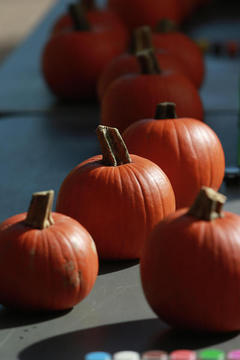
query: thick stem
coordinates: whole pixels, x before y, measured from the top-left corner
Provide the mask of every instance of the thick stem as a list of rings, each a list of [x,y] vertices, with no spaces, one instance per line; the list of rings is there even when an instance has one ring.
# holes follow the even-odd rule
[[[219,193],[208,187],[202,187],[195,201],[191,207],[190,208],[187,214],[198,218],[202,220],[206,220],[209,221],[213,220],[217,218],[223,217],[222,209],[224,204],[226,200],[226,196],[223,195]]]
[[[75,30],[78,31],[89,31],[90,29],[90,25],[86,17],[85,11],[81,5],[82,4],[76,3],[78,4],[70,4],[68,9],[69,11],[69,13],[73,21],[73,25]]]
[[[161,19],[157,24],[155,28],[155,31],[161,33],[167,33],[174,32],[178,31],[178,28],[175,22],[169,19]]]
[[[54,224],[54,222],[51,214],[54,196],[54,191],[52,190],[48,190],[50,191],[46,191],[33,193],[30,205],[28,211],[27,216],[25,220],[25,224],[30,227],[40,229],[44,229]]]
[[[177,118],[176,111],[176,107],[175,103],[169,102],[165,102],[157,104],[156,108],[155,119],[172,119]]]
[[[93,10],[97,9],[96,8],[95,0],[81,0],[81,4],[86,11]]]
[[[161,74],[161,69],[159,65],[158,60],[153,50],[151,49],[147,49],[141,51],[136,54],[138,61],[140,65],[142,75],[143,74]]]
[[[118,129],[110,127],[99,125],[96,131],[100,144],[102,151],[103,157],[102,161],[104,165],[109,166],[118,166],[124,164],[130,163],[131,159],[126,146],[118,130]]]
[[[132,46],[132,53],[136,55],[138,52],[147,49],[153,49],[152,37],[151,28],[147,26],[143,26],[138,28],[133,31]]]

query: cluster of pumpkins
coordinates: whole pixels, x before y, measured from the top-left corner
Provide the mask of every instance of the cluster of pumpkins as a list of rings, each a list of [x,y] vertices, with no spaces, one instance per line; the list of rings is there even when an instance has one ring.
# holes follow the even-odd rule
[[[150,31],[157,26],[156,8],[161,2],[163,15],[180,22],[177,4],[182,3],[182,18],[200,1],[186,0],[177,1],[109,0],[109,11],[96,11],[92,0],[69,6],[72,17],[66,14],[55,24],[52,36],[43,52],[43,69],[46,80],[54,93],[61,97],[80,99],[98,94],[101,99],[102,122],[96,130],[102,153],[86,160],[73,169],[63,181],[57,198],[56,211],[52,213],[53,191],[34,193],[27,213],[20,214],[4,221],[0,226],[0,302],[5,305],[34,310],[60,310],[70,308],[86,297],[94,286],[98,271],[98,259],[118,260],[139,258],[142,285],[147,301],[157,315],[171,325],[198,330],[217,331],[231,331],[240,329],[240,220],[238,215],[221,210],[226,198],[217,192],[223,180],[225,165],[224,154],[221,143],[212,129],[202,121],[203,111],[197,88],[202,82],[204,70],[203,60],[196,49],[197,58],[185,66],[185,75],[172,69],[179,62],[171,60],[171,50],[188,57],[186,48],[182,49],[181,38],[195,48],[195,44],[183,34],[177,33],[174,45],[168,52],[156,50],[158,41],[167,46],[172,42]],[[116,58],[126,47],[128,30],[135,29],[131,48],[135,53],[122,55]],[[125,75],[116,79],[109,85],[106,80],[114,77],[114,70],[124,73],[130,71],[131,75]],[[104,65],[106,53],[109,60],[114,57],[108,68]],[[79,29],[72,31],[72,20]],[[123,64],[127,64],[127,71],[122,69]],[[81,8],[85,4],[85,15]],[[154,47],[148,47],[154,41]]]

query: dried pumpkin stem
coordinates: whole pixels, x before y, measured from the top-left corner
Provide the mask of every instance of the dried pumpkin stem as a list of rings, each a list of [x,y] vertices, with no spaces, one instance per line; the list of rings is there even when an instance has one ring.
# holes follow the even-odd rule
[[[130,163],[131,159],[126,146],[118,130],[118,129],[101,125],[99,125],[96,131],[100,144],[102,151],[103,157],[103,161],[104,165],[109,166],[118,166],[124,164]]]
[[[198,218],[202,220],[206,220],[209,221],[213,220],[217,218],[223,217],[222,209],[224,204],[226,200],[226,196],[217,192],[212,189],[208,187],[202,187],[195,201],[189,210],[187,214]]]
[[[155,116],[155,119],[170,119],[177,118],[176,111],[176,107],[175,103],[169,102],[165,102],[157,104]]]
[[[168,33],[178,31],[178,28],[175,22],[169,19],[164,19],[166,18],[162,19],[156,24],[155,31],[161,33]]]
[[[132,49],[133,54],[137,55],[137,52],[147,49],[153,49],[153,44],[152,39],[151,28],[147,26],[143,26],[138,28],[133,31],[132,44]]]
[[[156,56],[153,49],[147,49],[145,50],[139,51],[136,55],[141,68],[141,73],[144,74],[161,74],[162,71],[161,70]]]
[[[25,220],[25,224],[30,227],[40,229],[44,229],[54,224],[54,222],[51,214],[54,196],[54,191],[52,190],[48,190],[50,191],[46,191],[33,193],[30,205],[28,211],[27,216]]]
[[[90,29],[90,25],[86,17],[86,15],[83,6],[79,3],[75,4],[70,4],[68,9],[69,11],[69,13],[73,21],[73,25],[75,30],[78,31],[89,31]]]

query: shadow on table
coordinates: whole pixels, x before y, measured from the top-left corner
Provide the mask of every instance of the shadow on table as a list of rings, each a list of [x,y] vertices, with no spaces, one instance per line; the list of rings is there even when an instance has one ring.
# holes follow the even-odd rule
[[[237,333],[212,335],[190,333],[173,330],[168,327],[158,319],[148,319],[109,325],[101,326],[84,330],[81,330],[57,336],[41,341],[30,346],[23,350],[19,355],[19,360],[35,360],[50,359],[54,358],[60,360],[65,360],[69,359],[74,360],[84,359],[84,354],[91,351],[96,351],[103,350],[112,353],[123,350],[132,350],[142,352],[151,349],[161,349],[169,352],[175,349],[192,349],[196,350],[205,347],[213,346],[217,344],[226,342],[237,336]]]
[[[118,271],[134,266],[138,264],[139,262],[139,260],[123,260],[121,261],[100,261],[99,268],[99,275],[104,275],[104,274]]]
[[[41,312],[25,312],[7,308],[1,305],[0,306],[0,329],[6,329],[35,324],[47,321],[66,315],[72,309],[63,311]]]

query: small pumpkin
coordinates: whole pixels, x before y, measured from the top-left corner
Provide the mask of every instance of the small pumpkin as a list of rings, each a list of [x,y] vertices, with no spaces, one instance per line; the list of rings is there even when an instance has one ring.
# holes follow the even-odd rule
[[[108,0],[108,8],[116,12],[126,24],[130,31],[137,27],[145,25],[149,25],[153,29],[160,20],[164,18],[168,18],[178,23],[181,19],[181,15],[178,0],[170,0],[166,1],[162,0],[130,0]]]
[[[0,225],[0,303],[6,306],[28,310],[62,310],[71,308],[87,296],[95,283],[98,271],[98,257],[95,245],[92,238],[85,228],[76,221],[67,216],[51,211],[54,191],[33,193],[28,213],[22,213],[5,220]]]
[[[58,18],[52,28],[52,36],[62,32],[67,31],[75,27],[75,23],[72,16],[71,10],[72,6],[76,7],[82,12],[84,12],[87,20],[89,24],[102,28],[108,29],[111,33],[112,38],[118,45],[122,52],[126,50],[128,45],[129,40],[129,36],[128,31],[125,25],[118,15],[114,12],[107,9],[99,9],[96,5],[95,1],[85,0],[69,6],[68,11],[59,18]]]
[[[75,5],[71,5],[70,10],[74,24],[74,29],[70,28],[69,29],[58,33],[50,38],[43,50],[42,57],[42,70],[44,78],[49,88],[57,97],[65,99],[77,99],[81,100],[88,99],[96,98],[96,86],[99,76],[107,64],[115,57],[125,51],[126,45],[119,41],[114,36],[111,27],[105,26],[102,22],[96,21],[88,21],[81,7]]]
[[[215,132],[206,124],[193,118],[177,117],[175,104],[166,102],[157,105],[155,119],[145,119],[135,122],[124,131],[123,138],[130,152],[149,159],[157,164],[167,175],[173,187],[176,198],[176,207],[179,208],[190,206],[194,200],[202,186],[208,186],[218,190],[222,183],[224,177],[225,165],[225,161],[224,152],[220,141]]]
[[[185,69],[188,76],[193,82],[198,89],[201,86],[204,79],[205,70],[205,66],[204,57],[199,47],[190,37],[183,33],[177,30],[175,23],[168,19],[164,19],[159,22],[157,27],[153,35],[153,44],[156,49],[164,49],[168,51],[172,55],[176,57],[181,63],[185,65]]]
[[[133,42],[132,40],[133,53],[125,53],[113,59],[105,68],[99,78],[97,87],[98,95],[99,99],[102,99],[106,90],[114,80],[124,75],[134,73],[134,74],[142,72],[141,71],[140,65],[137,59],[137,53],[145,49],[153,49],[152,39],[152,35],[150,27],[144,26],[136,29],[133,33]],[[188,71],[186,71],[185,65],[174,56],[170,55],[166,50],[158,50],[154,52],[162,70],[166,71],[168,70],[181,73],[187,76]]]
[[[74,168],[63,181],[57,199],[57,211],[70,216],[82,223],[94,238],[99,256],[104,259],[135,259],[140,257],[143,243],[155,225],[164,217],[175,209],[175,199],[172,187],[167,177],[157,165],[148,160],[135,155],[130,155],[117,129],[102,126],[98,126],[97,131],[103,155],[98,155],[86,160]]]
[[[207,331],[220,332],[235,331],[240,329],[240,265],[239,261],[240,253],[240,219],[239,215],[222,210],[226,197],[207,187],[203,187],[192,206],[188,208],[181,209],[170,215],[159,223],[145,243],[140,263],[141,280],[144,293],[150,306],[161,319],[173,326],[200,331]]]
[[[108,126],[113,126],[118,128],[121,132],[134,122],[140,119],[147,118],[153,118],[157,104],[161,102],[171,101],[176,103],[180,117],[192,117],[201,120],[203,119],[203,106],[199,95],[195,87],[190,80],[180,73],[161,70],[155,55],[152,50],[146,50],[138,53],[137,57],[141,67],[141,74],[133,74],[130,76],[126,75],[121,77],[116,80],[108,87],[102,100],[101,115],[101,124]]]

